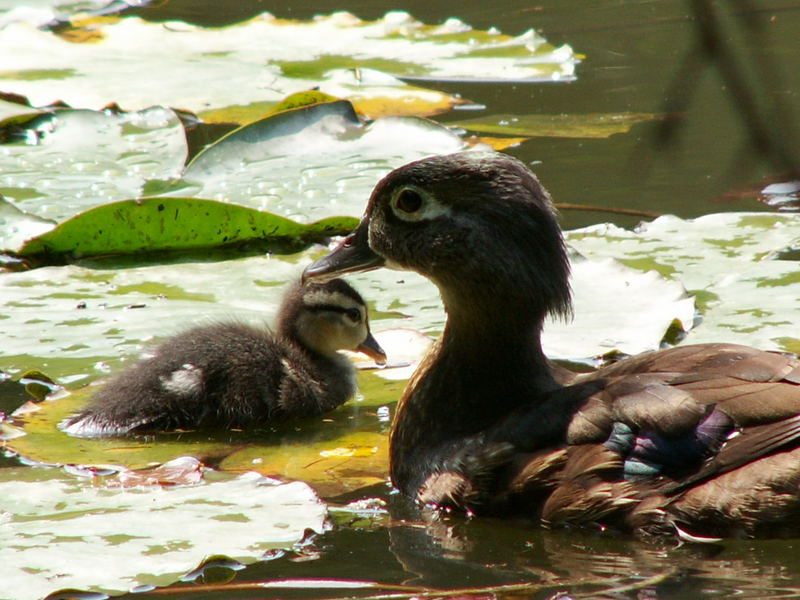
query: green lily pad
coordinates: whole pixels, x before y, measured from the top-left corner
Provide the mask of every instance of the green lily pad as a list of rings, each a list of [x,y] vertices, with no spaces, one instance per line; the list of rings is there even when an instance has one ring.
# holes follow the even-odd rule
[[[53,229],[26,242],[18,251],[19,256],[52,259],[101,255],[128,254],[145,251],[181,250],[218,247],[256,241],[265,243],[286,242],[305,245],[328,236],[345,234],[355,227],[359,221],[350,217],[330,218],[306,225],[275,215],[240,206],[201,199],[162,197],[116,202],[96,207],[69,219]]]
[[[646,113],[628,113],[612,114],[591,113],[583,114],[539,115],[535,114],[519,115],[497,114],[473,119],[451,122],[447,125],[458,127],[477,132],[491,134],[502,134],[512,136],[539,137],[598,138],[605,138],[618,133],[626,133],[635,124],[664,118],[662,115]]]
[[[454,18],[439,26],[426,26],[404,12],[393,12],[376,21],[364,22],[350,14],[341,12],[307,21],[278,19],[267,13],[246,22],[210,30],[173,20],[168,27],[131,17],[94,24],[89,43],[76,43],[24,23],[10,23],[0,31],[0,88],[29,97],[33,105],[42,106],[59,99],[75,107],[98,109],[114,101],[132,111],[156,104],[179,107],[198,112],[236,104],[241,105],[277,100],[288,94],[318,86],[322,92],[341,97],[337,81],[328,86],[326,73],[350,68],[377,69],[395,76],[439,79],[547,81],[572,79],[577,58],[569,46],[554,47],[532,31],[517,37],[474,30]],[[359,90],[359,95],[371,95],[367,82]],[[383,84],[377,85],[376,96],[384,95]]]
[[[18,600],[39,599],[59,590],[68,588],[115,594],[125,592],[137,586],[167,585],[178,580],[209,556],[224,554],[245,563],[255,562],[265,551],[291,547],[303,538],[308,529],[320,533],[324,530],[326,509],[307,485],[298,482],[277,486],[254,474],[200,485],[114,489],[93,481],[66,476],[55,469],[5,469],[0,484],[0,511],[5,519],[0,534],[0,560],[4,566],[4,588]]]
[[[190,162],[183,175],[185,186],[194,190],[192,194],[227,202],[234,202],[299,220],[318,219],[339,214],[361,215],[365,201],[378,180],[393,168],[422,157],[459,151],[465,148],[465,142],[446,128],[431,121],[410,117],[386,117],[364,126],[358,119],[351,104],[347,100],[316,104],[275,114],[233,131],[205,149]]]

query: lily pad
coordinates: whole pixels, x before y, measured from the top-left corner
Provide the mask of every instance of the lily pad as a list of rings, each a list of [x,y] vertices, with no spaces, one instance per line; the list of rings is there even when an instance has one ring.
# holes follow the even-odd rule
[[[199,323],[232,318],[255,324],[269,323],[279,303],[284,283],[298,277],[302,268],[320,251],[315,250],[279,257],[254,257],[222,262],[175,262],[170,264],[120,267],[112,262],[44,268],[4,275],[0,280],[0,296],[5,301],[0,313],[6,342],[0,365],[13,373],[36,368],[73,388],[78,381],[90,381],[118,367],[120,360],[138,355],[146,344]],[[665,286],[654,277],[644,277],[636,270],[589,262],[575,266],[576,323],[548,323],[554,353],[563,358],[581,359],[606,353],[612,340],[623,353],[658,347],[671,322],[677,318],[687,329],[692,324],[691,302],[681,297],[684,288],[674,281]],[[441,330],[445,317],[437,289],[420,275],[382,270],[350,278],[369,302],[374,330],[404,327],[434,334]],[[617,297],[638,298],[639,305],[634,308]],[[642,321],[633,324],[631,313],[640,314]],[[639,296],[626,295],[633,286]],[[567,333],[574,326],[575,335]]]
[[[613,259],[589,260],[580,256],[572,256],[572,275],[575,310],[573,319],[568,322],[550,319],[546,323],[542,338],[543,347],[549,358],[571,360],[589,359],[614,352],[632,355],[659,348],[668,330],[676,323],[681,330],[688,331],[693,327],[695,314],[695,301],[680,284],[663,278],[656,271],[638,272]]]
[[[80,214],[62,223],[53,229],[28,241],[18,251],[18,256],[55,258],[121,254],[218,247],[257,241],[265,243],[287,242],[306,245],[332,235],[342,235],[352,230],[359,221],[350,217],[330,218],[306,225],[282,217],[241,206],[200,199],[163,197],[117,202],[100,206]]]
[[[663,118],[662,115],[646,113],[625,113],[613,114],[589,113],[587,114],[569,114],[553,115],[531,114],[523,115],[497,114],[473,119],[450,122],[448,125],[486,134],[503,134],[511,136],[541,137],[592,138],[605,138],[618,133],[626,133],[635,124]]]
[[[0,481],[0,511],[3,515],[3,526],[0,530],[0,560],[4,566],[4,588],[18,600],[37,599],[61,589],[70,588],[117,594],[138,586],[167,585],[178,580],[209,556],[224,554],[246,563],[255,562],[265,551],[289,547],[302,539],[308,529],[320,533],[324,530],[326,509],[307,485],[297,482],[278,486],[252,473],[230,480],[190,486],[113,489],[46,469],[17,469],[14,480]]]
[[[796,331],[800,318],[800,279],[797,261],[777,259],[783,249],[797,245],[800,238],[800,221],[796,216],[761,213],[724,213],[708,215],[689,221],[666,215],[643,225],[635,232],[606,224],[568,232],[568,241],[586,257],[615,257],[627,265],[645,271],[652,269],[673,280],[679,281],[698,299],[701,321],[688,335],[687,342],[728,342],[749,344],[763,349],[796,352],[800,351],[800,336]]]
[[[413,160],[436,154],[455,152],[465,148],[465,142],[446,128],[431,121],[410,117],[386,117],[367,125],[361,124],[349,101],[339,101],[312,105],[279,113],[237,129],[199,153],[188,165],[183,176],[186,187],[193,189],[193,194],[221,201],[240,203],[261,210],[267,210],[298,220],[316,219],[341,214],[360,215],[365,201],[377,181],[391,169]]]
[[[403,12],[393,12],[376,21],[366,22],[342,12],[305,21],[278,19],[267,13],[243,23],[208,30],[175,20],[166,26],[132,17],[110,20],[105,25],[95,24],[89,43],[76,43],[22,22],[10,22],[0,29],[0,88],[27,96],[35,106],[45,105],[59,99],[75,107],[98,109],[113,101],[133,111],[155,104],[185,108],[197,112],[229,106],[234,98],[238,105],[279,100],[288,94],[318,86],[324,92],[340,97],[337,81],[328,88],[325,73],[354,67],[377,70],[400,77],[466,80],[547,81],[572,79],[577,58],[569,46],[553,47],[532,30],[516,38],[493,32],[476,31],[454,18],[439,26],[427,26]],[[359,97],[386,95],[381,83],[372,94],[367,83],[358,88]]]
[[[345,98],[351,102],[359,115],[371,120],[388,116],[431,116],[446,112],[454,107],[467,101],[455,96],[434,90],[411,85],[381,71],[355,66],[350,69],[333,69],[320,75],[323,82],[321,86],[326,91],[310,90],[293,93],[290,97],[311,94],[326,97],[326,102]],[[248,124],[269,114],[293,107],[285,105],[285,99],[277,103],[260,101],[247,105],[235,105],[222,108],[200,111],[198,116],[208,123],[233,123]]]
[[[446,128],[426,120],[407,117],[382,118],[364,127],[347,101],[332,101],[286,110],[237,129],[200,152],[183,172],[187,149],[183,127],[173,111],[156,107],[135,114],[110,114],[81,110],[63,110],[38,117],[26,130],[34,143],[6,144],[0,158],[0,193],[7,195],[7,204],[0,203],[0,238],[7,250],[18,251],[22,242],[53,227],[44,218],[60,221],[75,217],[24,250],[29,255],[44,251],[107,254],[130,251],[211,246],[246,241],[265,233],[281,237],[342,231],[347,220],[314,224],[307,227],[245,209],[216,205],[201,198],[237,204],[304,222],[345,214],[358,215],[374,184],[390,169],[423,156],[462,150],[466,143]],[[209,214],[208,222],[169,221],[175,216],[172,206],[184,216]],[[150,198],[155,194],[170,196],[173,200]]]
[[[152,107],[135,113],[115,113],[84,110],[61,110],[40,116],[26,125],[28,141],[3,144],[3,151],[0,155],[0,192],[19,209],[39,217],[59,221],[97,205],[139,196],[145,181],[152,179],[169,179],[180,175],[186,161],[187,151],[184,128],[173,110],[161,107]]]

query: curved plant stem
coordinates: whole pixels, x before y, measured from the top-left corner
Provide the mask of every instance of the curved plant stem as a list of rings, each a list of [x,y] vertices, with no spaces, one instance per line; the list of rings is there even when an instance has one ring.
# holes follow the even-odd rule
[[[648,218],[656,218],[663,215],[661,213],[637,209],[633,209],[614,207],[604,207],[570,203],[561,203],[557,202],[553,204],[560,210],[573,210],[584,211],[605,212],[615,214],[619,214],[637,216]]]
[[[679,569],[673,568],[633,583],[609,586],[609,580],[567,580],[557,583],[553,582],[541,583],[527,582],[468,588],[434,589],[427,587],[354,580],[322,579],[287,579],[268,581],[175,586],[155,589],[148,592],[140,592],[143,596],[152,595],[179,596],[190,593],[203,593],[263,590],[268,589],[313,589],[350,590],[354,593],[332,596],[315,596],[314,600],[405,600],[413,598],[434,599],[456,597],[463,598],[473,596],[502,596],[524,592],[529,593],[556,587],[603,586],[592,591],[572,593],[573,597],[616,596],[621,593],[638,590],[658,585],[676,574]],[[360,590],[381,590],[381,593],[361,595]]]

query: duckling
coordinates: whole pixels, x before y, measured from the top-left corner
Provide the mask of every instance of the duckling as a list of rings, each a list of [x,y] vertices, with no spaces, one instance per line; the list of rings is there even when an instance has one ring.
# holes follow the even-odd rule
[[[61,430],[76,436],[115,436],[181,429],[259,427],[287,418],[319,415],[340,405],[354,395],[356,388],[354,370],[349,360],[336,350],[347,349],[362,352],[381,364],[385,363],[385,354],[370,332],[366,305],[360,295],[343,280],[335,279],[326,283],[294,284],[286,292],[279,309],[275,333],[238,323],[219,323],[193,328],[171,338],[155,348],[153,353],[106,383],[95,395],[90,405],[61,423]]]
[[[800,533],[800,361],[794,357],[731,344],[686,345],[631,357],[589,374],[567,378],[555,373],[542,350],[540,335],[546,315],[570,315],[569,260],[550,196],[530,170],[516,159],[497,153],[469,152],[423,159],[394,170],[376,185],[359,227],[330,253],[307,267],[303,276],[312,278],[385,267],[415,271],[432,280],[439,289],[447,315],[445,329],[408,384],[397,406],[390,438],[390,471],[393,484],[404,494],[425,505],[480,514],[525,515],[542,526],[584,526],[645,534],[669,534],[697,542],[719,537],[793,535]]]

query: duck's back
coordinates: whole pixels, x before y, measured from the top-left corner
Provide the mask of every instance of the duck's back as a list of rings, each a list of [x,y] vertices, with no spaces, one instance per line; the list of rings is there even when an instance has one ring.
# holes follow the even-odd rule
[[[773,535],[800,533],[800,361],[792,357],[729,344],[690,345],[642,355],[622,361],[579,380],[574,392],[585,396],[567,426],[565,447],[535,450],[524,461],[520,456],[512,487],[523,497],[537,495],[544,499],[537,511],[544,522],[554,524],[604,523],[655,533],[677,529],[701,536]],[[590,381],[603,381],[602,389],[588,395],[582,391]],[[568,403],[570,387],[563,389],[562,396]]]

